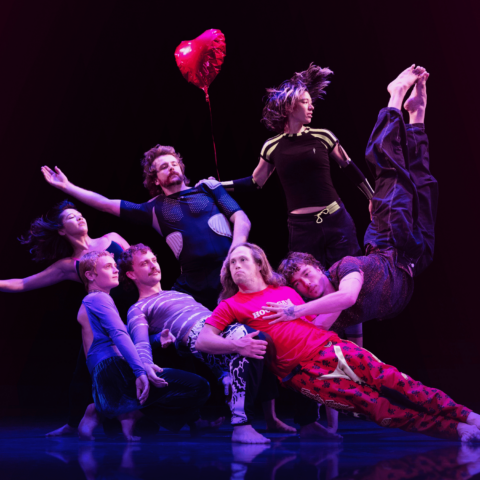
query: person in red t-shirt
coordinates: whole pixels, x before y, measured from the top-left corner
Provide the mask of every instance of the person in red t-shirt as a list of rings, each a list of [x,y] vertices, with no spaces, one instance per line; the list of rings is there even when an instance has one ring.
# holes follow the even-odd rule
[[[264,319],[270,313],[265,304],[272,301],[288,306],[302,304],[303,300],[292,288],[282,286],[282,278],[274,274],[262,248],[245,242],[231,250],[222,269],[221,279],[223,288],[220,304],[206,321],[196,343],[197,350],[213,354],[231,353],[238,350],[237,342],[242,342],[242,350],[251,358],[262,358],[268,353],[271,368],[285,385],[322,404],[340,411],[366,417],[385,427],[397,427],[405,430],[442,438],[480,441],[480,416],[469,409],[456,403],[440,390],[427,387],[398,371],[395,367],[385,364],[368,351],[349,341],[341,340],[335,333],[316,326],[326,319],[322,314],[315,319],[303,317],[289,322],[272,323]],[[237,340],[229,340],[218,336],[224,327],[236,321],[246,324],[264,333],[268,341],[254,339],[252,334]],[[339,435],[332,433],[317,423],[318,436],[341,439]]]

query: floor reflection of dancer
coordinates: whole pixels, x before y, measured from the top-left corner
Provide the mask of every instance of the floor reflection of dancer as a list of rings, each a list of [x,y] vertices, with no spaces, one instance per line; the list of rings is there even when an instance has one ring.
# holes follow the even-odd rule
[[[22,237],[21,242],[27,245],[33,254],[35,261],[53,261],[54,263],[44,270],[34,275],[20,279],[0,280],[0,292],[23,292],[49,286],[67,280],[81,282],[78,269],[80,257],[91,251],[104,250],[111,252],[117,259],[124,250],[130,246],[118,233],[112,232],[98,238],[91,238],[88,234],[88,226],[86,220],[70,201],[63,201],[57,205],[45,215],[34,220],[31,225],[28,235]],[[68,423],[61,428],[47,434],[53,436],[69,434],[75,434],[86,407],[91,401],[91,380],[86,364],[84,349],[80,348],[75,371],[70,385],[69,398],[69,410]],[[91,332],[87,318],[78,317],[79,322],[85,334]]]
[[[152,227],[163,237],[179,261],[182,272],[172,288],[190,295],[208,308],[213,309],[217,304],[218,296],[221,289],[219,279],[220,269],[230,247],[247,240],[250,227],[250,222],[243,211],[218,182],[209,182],[193,188],[188,187],[189,181],[185,175],[185,166],[181,157],[172,147],[158,145],[146,153],[142,165],[144,169],[144,184],[153,198],[148,203],[136,204],[121,200],[110,200],[98,194],[73,185],[56,166],[54,171],[45,166],[42,171],[47,181],[53,186],[75,197],[94,208]]]
[[[161,271],[156,257],[148,246],[141,244],[132,246],[124,252],[119,263],[120,281],[126,288],[136,286],[138,290],[139,299],[128,311],[128,330],[143,362],[149,364],[154,363],[154,353],[151,346],[163,346],[162,334],[167,331],[176,338],[176,345],[179,351],[187,355],[196,357],[207,364],[218,378],[224,377],[226,371],[231,373],[232,398],[230,404],[233,428],[232,441],[244,443],[267,443],[271,441],[257,432],[252,426],[254,405],[263,375],[264,359],[244,357],[250,353],[248,339],[249,335],[245,326],[240,324],[231,325],[222,335],[234,341],[237,348],[233,355],[203,355],[195,349],[196,340],[205,323],[205,319],[211,316],[212,312],[188,295],[174,290],[169,291],[161,290]],[[274,408],[274,400],[266,400],[264,406],[265,418],[268,431],[295,433],[295,429],[281,422],[276,416]]]
[[[91,440],[93,431],[101,422],[103,416],[110,418],[116,417],[120,420],[125,438],[130,441],[140,440],[133,436],[133,426],[140,412],[167,429],[178,432],[187,422],[199,420],[198,410],[208,398],[210,391],[208,382],[196,375],[176,369],[162,369],[155,365],[142,362],[109,294],[111,289],[119,285],[118,270],[111,253],[104,252],[91,252],[83,256],[80,262],[80,273],[88,292],[82,303],[79,315],[87,314],[93,333],[93,340],[88,347],[87,363],[92,379],[94,404],[89,405],[79,427],[79,437]],[[88,345],[89,339],[84,339],[84,344]],[[151,382],[155,388],[150,388]]]
[[[375,193],[373,200],[372,221],[365,235],[366,257],[347,257],[334,264],[327,273],[311,256],[300,253],[292,253],[282,263],[279,270],[299,293],[314,300],[303,306],[291,308],[286,311],[280,306],[268,306],[275,314],[267,318],[276,321],[283,321],[306,315],[331,314],[318,324],[325,328],[340,331],[346,327],[377,318],[385,319],[398,315],[409,302],[413,291],[413,276],[422,272],[432,262],[434,246],[434,228],[438,199],[437,183],[429,170],[428,140],[424,127],[427,72],[421,67],[412,66],[401,74],[389,87],[391,97],[388,108],[382,110],[367,147],[366,159],[376,178]],[[415,83],[412,94],[404,105],[410,114],[410,124],[405,127],[400,110],[404,94]]]

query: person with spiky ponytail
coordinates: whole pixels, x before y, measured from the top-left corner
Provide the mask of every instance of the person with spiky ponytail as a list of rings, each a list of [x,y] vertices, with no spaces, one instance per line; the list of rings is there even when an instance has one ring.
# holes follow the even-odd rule
[[[333,72],[328,68],[322,68],[311,63],[307,70],[297,73],[277,87],[268,89],[261,122],[276,135],[265,142],[261,150],[259,163],[251,177],[222,183],[226,189],[234,192],[261,188],[276,168],[285,193],[288,207],[289,251],[309,253],[327,269],[333,264],[344,257],[361,255],[354,222],[341,201],[332,182],[330,171],[330,159],[333,159],[368,199],[372,199],[373,191],[365,176],[351,160],[330,130],[310,128],[316,101],[323,98]],[[361,345],[363,341],[361,325],[346,330],[347,338]]]

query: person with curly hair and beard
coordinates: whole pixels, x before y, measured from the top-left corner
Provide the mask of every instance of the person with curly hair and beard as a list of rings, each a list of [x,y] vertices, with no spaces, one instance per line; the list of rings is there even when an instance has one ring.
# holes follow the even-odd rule
[[[179,262],[182,272],[175,282],[173,289],[190,295],[209,309],[215,308],[221,288],[219,278],[222,263],[231,246],[247,240],[250,229],[249,219],[239,206],[218,182],[210,182],[191,188],[185,173],[185,165],[179,153],[171,146],[156,145],[145,153],[142,163],[144,180],[143,184],[152,198],[148,202],[137,204],[128,201],[108,199],[99,194],[81,188],[71,183],[63,172],[56,166],[54,171],[45,165],[41,170],[49,184],[69,194],[92,207],[140,224],[154,228],[165,240]]]

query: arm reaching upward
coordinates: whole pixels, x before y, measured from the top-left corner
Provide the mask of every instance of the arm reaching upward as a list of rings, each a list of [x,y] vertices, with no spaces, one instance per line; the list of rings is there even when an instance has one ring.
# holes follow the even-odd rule
[[[41,170],[47,182],[56,188],[76,198],[86,204],[101,211],[103,211],[120,217],[120,206],[121,200],[110,200],[97,193],[83,189],[71,183],[63,172],[57,166],[54,171],[47,166],[43,166]]]
[[[66,258],[57,261],[46,269],[34,275],[21,279],[16,279],[0,280],[0,291],[12,293],[28,291],[50,286],[65,280],[70,280],[80,282],[80,280],[76,272],[75,267],[74,260],[70,258]]]

